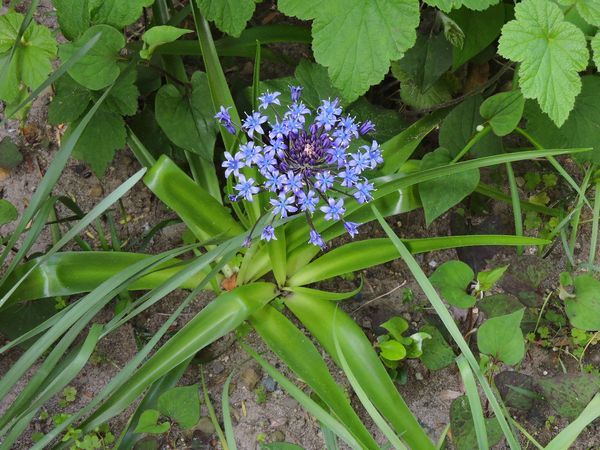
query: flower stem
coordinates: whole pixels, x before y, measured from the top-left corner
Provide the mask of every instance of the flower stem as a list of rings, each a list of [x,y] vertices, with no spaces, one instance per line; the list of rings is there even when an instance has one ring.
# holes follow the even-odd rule
[[[487,123],[482,130],[476,133],[460,152],[456,156],[451,162],[452,165],[457,162],[476,144],[491,131],[491,128]]]

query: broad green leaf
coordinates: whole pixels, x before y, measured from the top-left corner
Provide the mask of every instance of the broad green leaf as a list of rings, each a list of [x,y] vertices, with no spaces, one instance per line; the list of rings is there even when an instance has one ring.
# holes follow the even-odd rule
[[[474,135],[478,126],[483,124],[484,120],[480,115],[479,110],[483,100],[482,95],[475,95],[463,101],[450,112],[443,121],[440,129],[439,142],[440,146],[448,149],[452,157],[456,156],[464,147]],[[478,157],[494,155],[502,152],[503,148],[501,138],[491,133],[486,135],[470,149],[470,154]]]
[[[562,11],[554,2],[543,0],[525,0],[515,5],[515,19],[504,25],[499,43],[498,52],[504,57],[521,63],[518,70],[520,87],[525,98],[537,99],[542,110],[547,113],[557,126],[561,126],[567,119],[574,106],[575,100],[581,89],[581,83],[578,73],[587,67],[589,56],[585,36],[579,28],[565,20]]]
[[[416,37],[415,29],[419,23],[419,2],[415,0],[381,0],[365,2],[361,0],[333,0],[326,2],[314,0],[281,0],[278,4],[279,9],[286,14],[295,16],[305,20],[314,19],[312,28],[313,42],[312,47],[316,61],[328,68],[329,75],[334,85],[340,89],[347,100],[354,100],[362,94],[372,85],[379,83],[388,71],[391,60],[398,60],[414,44]]]
[[[596,26],[600,26],[600,1],[596,0],[558,0],[563,5],[570,6],[575,6],[578,12],[585,21],[592,25]]]
[[[55,86],[55,94],[53,99],[48,108],[48,119],[49,123],[56,125],[75,121],[86,111],[92,98],[91,92],[71,78],[67,73],[56,81]]]
[[[597,69],[600,69],[600,31],[596,33],[596,34],[592,40],[591,45],[593,52],[593,57],[594,65],[595,63]]]
[[[421,362],[430,370],[439,370],[448,366],[454,363],[456,356],[448,343],[447,343],[442,334],[434,325],[426,325],[420,329],[432,337],[429,339],[424,340],[422,344],[422,354],[420,357]]]
[[[444,103],[451,100],[453,90],[450,82],[445,76],[438,80],[429,88],[425,91],[418,87],[415,83],[408,79],[401,81],[400,88],[400,98],[402,102],[418,110],[424,110]],[[392,67],[395,65],[392,62]]]
[[[479,171],[478,169],[463,172],[421,183],[418,185],[419,193],[423,207],[427,226],[429,226],[434,220],[464,199],[464,198],[475,190],[479,182]],[[421,170],[429,169],[446,165],[452,161],[451,153],[445,148],[440,148],[427,154],[422,158]]]
[[[440,291],[444,299],[454,306],[461,308],[471,308],[475,303],[476,299],[471,295],[467,294],[466,290],[474,278],[473,270],[466,264],[461,261],[454,260],[446,262],[437,268],[429,278],[430,282]]]
[[[582,89],[575,102],[575,107],[563,125],[559,129],[534,103],[528,103],[525,109],[525,115],[527,119],[527,131],[542,145],[546,147],[561,147],[570,146],[591,147],[593,151],[573,156],[580,161],[585,160],[600,162],[600,105],[598,101],[600,94],[600,76],[596,75],[582,76]]]
[[[298,445],[290,443],[284,442],[274,442],[276,443],[262,444],[261,443],[260,450],[305,450],[304,448]]]
[[[219,30],[232,36],[238,37],[245,28],[248,21],[252,17],[255,7],[255,0],[198,0],[198,7],[207,20],[214,22]]]
[[[450,12],[451,9],[459,8],[463,6],[470,9],[477,10],[484,10],[497,3],[500,0],[426,0],[426,3],[430,5],[438,8],[445,12]]]
[[[126,1],[118,0],[89,0],[92,23],[97,24],[104,24],[111,25],[119,29],[131,24],[137,20],[141,16],[143,7],[151,6],[155,0],[130,0]]]
[[[98,176],[102,176],[106,169],[113,159],[116,151],[125,147],[126,139],[126,134],[125,123],[121,115],[108,110],[102,106],[95,115],[93,120],[85,129],[78,141],[73,150],[73,156],[88,163],[92,169]],[[79,120],[71,124],[66,134],[75,129],[79,125]]]
[[[473,420],[470,406],[465,394],[453,400],[450,409],[450,418],[452,434],[453,438],[452,442],[457,450],[470,450],[478,448],[477,439]],[[502,437],[502,431],[496,418],[485,419],[485,427],[489,445],[492,446],[498,443]]]
[[[507,265],[485,271],[479,272],[477,276],[478,286],[477,285],[478,290],[483,291],[489,291],[500,279],[509,266]]]
[[[575,297],[565,299],[565,310],[570,322],[572,326],[583,330],[592,331],[600,330],[600,282],[590,275],[582,275],[575,278],[574,282],[575,290]]]
[[[90,24],[90,19],[89,0],[53,0],[52,3],[56,11],[57,16],[61,31],[66,38],[72,41],[76,39],[88,29]]]
[[[460,47],[454,47],[453,52],[453,67],[455,70],[487,48],[499,35],[505,20],[505,6],[501,3],[481,11],[474,11],[470,9],[464,8],[459,9],[450,13],[450,17],[464,33],[464,44]]]
[[[195,426],[198,422],[200,418],[200,407],[198,385],[193,385],[189,386],[175,387],[163,392],[158,399],[157,408],[160,413],[172,419],[183,429],[189,429]]]
[[[216,124],[213,117],[214,113],[210,98],[210,93],[206,74],[202,72],[195,72],[192,77],[192,89],[189,94],[179,91],[173,84],[166,84],[157,93],[155,103],[155,111],[156,119],[161,128],[173,143],[182,148],[197,154],[209,161],[212,160],[217,131]]]
[[[486,316],[488,318],[510,314],[523,308],[523,304],[515,297],[507,294],[498,294],[485,297],[478,302],[478,307]]]
[[[381,324],[380,326],[388,331],[392,337],[398,341],[401,341],[403,338],[403,333],[408,330],[409,326],[408,322],[404,318],[396,316]]]
[[[161,25],[159,26],[155,26],[149,29],[141,36],[144,43],[139,55],[144,59],[150,59],[155,49],[161,45],[172,42],[184,35],[193,31],[166,25]]]
[[[105,107],[123,116],[130,116],[136,114],[138,107],[138,98],[140,94],[138,89],[135,83],[136,81],[137,74],[135,70],[124,69],[112,88],[110,93],[106,100]]]
[[[170,424],[166,421],[159,424],[158,421],[160,414],[158,410],[150,409],[143,412],[140,417],[138,424],[135,430],[136,433],[142,433],[161,434],[167,432],[170,428]]]
[[[104,25],[97,25],[90,28],[80,37],[74,42],[61,45],[59,49],[59,56],[64,63],[91,38],[98,33],[101,33],[100,39],[94,47],[71,68],[68,72],[71,77],[80,84],[89,89],[94,90],[99,90],[109,85],[115,81],[119,75],[120,71],[117,61],[119,57],[119,53],[125,44],[124,36],[112,26]]]
[[[497,136],[504,136],[510,134],[518,125],[522,117],[525,104],[525,100],[519,90],[500,93],[486,99],[480,106],[480,113],[483,118],[489,121],[490,125]]]
[[[404,57],[396,63],[404,73],[405,72],[420,90],[426,91],[452,66],[452,46],[445,38],[442,33],[431,36],[427,36],[423,34],[418,34],[415,45],[405,53]]]
[[[11,222],[15,220],[18,216],[18,212],[14,206],[9,201],[4,199],[0,199],[0,226]]]
[[[8,136],[5,136],[0,142],[0,167],[5,168],[11,169],[16,167],[23,161],[23,157],[17,146],[16,146]]]
[[[545,399],[561,416],[568,417],[576,417],[581,413],[594,396],[600,390],[600,382],[598,378],[591,374],[580,374],[578,375],[562,375],[552,378],[539,378],[538,383]]]
[[[386,341],[380,343],[379,346],[381,350],[380,355],[384,358],[390,361],[399,361],[405,358],[407,354],[407,350],[401,343],[393,339]]]
[[[25,30],[19,42],[3,80],[0,80],[0,99],[12,103],[19,99],[19,91],[18,87],[20,82],[31,88],[35,88],[42,84],[52,71],[52,61],[56,53],[57,47],[56,42],[49,29],[32,21]],[[4,64],[8,61],[11,49],[14,45],[20,28],[24,18],[22,14],[11,11],[0,17],[0,64]]]
[[[520,327],[524,312],[524,308],[509,314],[495,317],[487,319],[480,327],[477,332],[477,342],[480,352],[494,357],[509,365],[514,365],[521,361],[525,353],[524,337]]]

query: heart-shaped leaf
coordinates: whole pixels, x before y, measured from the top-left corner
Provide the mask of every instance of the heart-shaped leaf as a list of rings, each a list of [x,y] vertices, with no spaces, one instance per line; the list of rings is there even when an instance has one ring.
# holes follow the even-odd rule
[[[142,413],[139,419],[138,424],[135,430],[136,433],[143,433],[160,434],[164,433],[170,429],[170,425],[167,421],[159,424],[158,421],[160,415],[159,411],[152,409],[148,409]]]
[[[466,293],[466,289],[474,278],[473,270],[466,264],[460,261],[448,261],[436,269],[434,273],[430,276],[430,280],[433,285],[440,290],[441,294],[448,303],[460,308],[468,308],[474,306],[476,299],[472,296]]]
[[[4,225],[13,221],[18,217],[18,213],[15,207],[8,201],[4,199],[0,199],[0,225]]]
[[[486,99],[482,104],[480,108],[480,113],[482,117],[489,121],[490,125],[497,136],[505,136],[512,132],[517,126],[523,114],[525,99],[519,90],[500,93]]]
[[[487,319],[480,327],[477,333],[477,342],[480,352],[490,355],[509,365],[517,364],[523,357],[525,353],[525,347],[523,334],[521,330],[520,325],[525,310],[523,308],[510,314],[495,317]]]
[[[160,395],[157,406],[160,413],[173,419],[183,429],[188,429],[194,427],[198,422],[200,418],[200,408],[198,392],[198,385],[187,386],[171,388]]]
[[[582,275],[574,279],[575,293],[575,297],[566,299],[565,304],[566,313],[572,326],[583,330],[592,331],[600,330],[600,282],[590,275]]]

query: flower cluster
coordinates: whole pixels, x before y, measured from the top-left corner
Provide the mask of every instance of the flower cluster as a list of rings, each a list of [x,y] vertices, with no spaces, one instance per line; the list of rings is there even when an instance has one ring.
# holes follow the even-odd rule
[[[291,214],[303,212],[311,229],[309,242],[322,248],[326,247],[325,242],[313,225],[312,216],[318,209],[324,213],[325,220],[342,221],[347,232],[353,237],[357,232],[358,224],[345,220],[345,199],[352,197],[361,204],[371,200],[374,187],[364,176],[364,172],[375,168],[383,162],[379,145],[375,141],[351,151],[349,146],[352,141],[373,131],[375,127],[371,121],[357,123],[354,117],[343,115],[339,100],[323,100],[316,110],[312,110],[300,99],[302,87],[290,86],[292,103],[283,115],[273,114],[277,118],[270,122],[265,112],[274,105],[281,105],[279,92],[266,92],[259,97],[258,111],[254,111],[244,119],[239,127],[248,136],[248,141],[240,146],[235,155],[225,151],[223,165],[226,177],[234,176],[235,195],[229,196],[232,201],[243,199],[250,201],[260,192],[271,192],[272,215],[284,218]],[[221,107],[215,117],[231,134],[237,134],[238,126],[233,123],[227,108]],[[265,241],[276,239],[272,225],[266,225],[260,237]],[[243,169],[255,167],[260,175],[257,180],[244,174]]]

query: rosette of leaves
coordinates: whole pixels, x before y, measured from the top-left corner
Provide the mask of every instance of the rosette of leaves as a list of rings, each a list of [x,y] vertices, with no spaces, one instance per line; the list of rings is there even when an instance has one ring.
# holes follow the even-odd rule
[[[386,366],[394,371],[399,367],[401,361],[407,358],[419,358],[423,353],[423,342],[427,339],[431,339],[431,335],[424,332],[418,332],[408,336],[403,335],[409,328],[408,322],[403,318],[399,316],[394,316],[380,326],[389,332],[378,337],[378,341],[377,345],[380,350],[379,354],[382,361]]]

